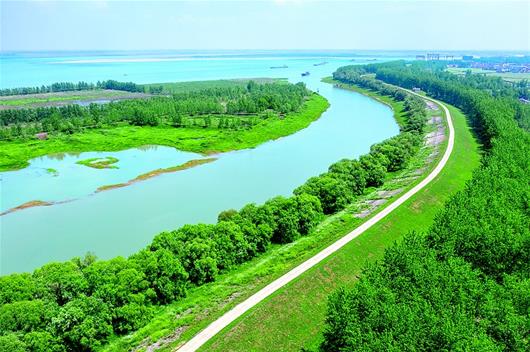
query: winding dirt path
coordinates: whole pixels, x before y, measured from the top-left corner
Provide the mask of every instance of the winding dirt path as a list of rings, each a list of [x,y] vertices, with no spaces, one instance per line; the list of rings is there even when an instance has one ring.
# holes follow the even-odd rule
[[[384,209],[362,224],[354,230],[332,244],[317,254],[269,284],[230,310],[213,322],[178,349],[179,352],[193,352],[197,350],[210,339],[227,326],[270,295],[301,275],[302,274],[313,267],[367,230],[405,202],[431,182],[442,170],[445,166],[453,150],[454,142],[454,129],[451,116],[449,111],[443,103],[408,90],[406,91],[410,93],[437,104],[442,107],[445,113],[449,134],[447,147],[441,159],[432,172],[415,186]]]

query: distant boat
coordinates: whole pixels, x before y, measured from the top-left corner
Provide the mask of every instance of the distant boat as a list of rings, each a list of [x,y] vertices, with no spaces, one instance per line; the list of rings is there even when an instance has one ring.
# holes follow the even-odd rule
[[[352,61],[352,62],[357,60],[354,59],[349,60]]]
[[[306,76],[310,75],[310,72],[308,71],[301,73],[301,76]]]
[[[281,66],[271,66],[270,69],[281,69],[288,68],[288,67],[287,65],[283,65]]]
[[[319,66],[327,64],[329,62],[324,62],[326,61],[318,63],[313,64],[313,66]]]

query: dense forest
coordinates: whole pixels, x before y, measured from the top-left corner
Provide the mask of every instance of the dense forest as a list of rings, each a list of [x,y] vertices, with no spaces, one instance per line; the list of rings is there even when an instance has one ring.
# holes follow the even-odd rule
[[[37,94],[57,92],[76,91],[102,89],[119,90],[131,92],[144,92],[144,87],[131,82],[120,82],[113,80],[108,80],[106,81],[99,81],[95,84],[81,81],[77,83],[65,82],[59,82],[48,85],[43,85],[39,87],[28,87],[16,88],[0,89],[0,96]]]
[[[483,162],[463,191],[455,194],[438,215],[429,231],[424,234],[410,233],[404,241],[388,249],[381,261],[365,269],[361,277],[352,289],[340,289],[330,297],[321,351],[412,350],[523,351],[529,351],[530,300],[530,134],[519,126],[528,128],[529,112],[517,99],[520,92],[496,79],[472,75],[457,77],[441,71],[438,64],[393,62],[384,64],[343,67],[334,74],[334,78],[346,82],[357,82],[362,76],[375,74],[377,79],[408,88],[419,87],[431,96],[459,107],[470,118],[485,146]]]
[[[154,96],[143,99],[133,99],[101,104],[92,103],[88,107],[74,104],[60,107],[44,107],[25,109],[0,110],[0,140],[28,139],[40,132],[72,134],[87,128],[99,128],[125,124],[140,126],[170,125],[179,128],[209,128],[232,129],[250,128],[264,119],[281,116],[290,112],[298,111],[306,99],[311,93],[303,83],[291,84],[284,82],[259,84],[250,80],[246,86],[240,86],[206,89],[191,92],[174,94],[170,96]]]
[[[228,210],[220,213],[216,224],[186,225],[177,230],[158,234],[146,248],[127,258],[118,257],[111,260],[101,261],[90,255],[67,262],[46,264],[32,273],[13,274],[0,277],[0,346],[9,351],[94,351],[114,335],[125,335],[145,325],[150,319],[158,306],[170,303],[185,297],[188,288],[214,281],[218,275],[266,251],[272,243],[285,244],[307,235],[322,221],[326,214],[333,214],[343,209],[357,197],[371,187],[381,185],[389,173],[403,169],[422,143],[422,133],[425,120],[425,104],[407,93],[398,94],[396,89],[391,91],[405,101],[408,112],[406,119],[423,115],[422,125],[405,123],[403,132],[397,136],[372,146],[370,153],[356,160],[344,159],[330,166],[328,172],[312,178],[295,190],[292,197],[276,197],[261,205],[249,204],[238,211]],[[212,92],[212,99],[222,92]],[[249,86],[247,91],[261,88]],[[294,89],[305,89],[301,84]]]

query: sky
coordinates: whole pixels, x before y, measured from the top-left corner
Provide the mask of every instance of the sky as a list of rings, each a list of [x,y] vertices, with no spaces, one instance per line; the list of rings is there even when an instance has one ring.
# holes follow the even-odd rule
[[[0,50],[5,51],[103,50],[214,49],[342,49],[365,50],[501,50],[530,51],[530,0],[512,1],[435,1],[421,0],[411,1],[383,0],[361,1],[357,0],[347,1],[270,0],[264,1],[75,1],[8,1],[0,0]]]

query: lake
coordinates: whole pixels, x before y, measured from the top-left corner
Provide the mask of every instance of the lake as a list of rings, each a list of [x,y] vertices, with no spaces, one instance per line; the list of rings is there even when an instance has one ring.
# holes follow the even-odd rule
[[[320,82],[321,78],[330,75],[338,67],[349,64],[388,60],[393,57],[356,57],[353,63],[351,54],[325,52],[289,53],[275,52],[271,53],[209,53],[205,55],[185,53],[114,53],[110,55],[99,53],[48,53],[1,56],[2,88],[39,85],[62,81],[89,81],[112,79],[145,83],[256,77],[281,77],[293,82],[302,81],[328,99],[331,106],[321,117],[307,128],[287,137],[265,143],[256,148],[220,154],[217,161],[186,170],[160,176],[122,188],[94,193],[98,186],[124,182],[150,170],[177,165],[203,156],[166,147],[152,146],[115,152],[95,152],[54,155],[33,159],[27,169],[0,173],[1,200],[0,209],[5,210],[31,200],[62,202],[53,206],[29,208],[0,217],[0,274],[29,271],[49,261],[60,261],[83,255],[89,251],[104,259],[119,255],[127,256],[147,245],[158,232],[177,228],[187,223],[215,223],[218,212],[231,208],[237,209],[250,202],[261,203],[276,195],[288,195],[308,178],[326,171],[330,164],[342,158],[353,158],[368,152],[371,145],[397,134],[399,130],[388,107],[367,97]],[[75,163],[79,160],[106,156],[118,157],[117,169],[94,169]],[[289,68],[273,69],[269,67],[284,65]],[[310,76],[300,76],[309,70]],[[325,60],[327,64],[314,66]],[[57,173],[47,171],[54,168]]]

